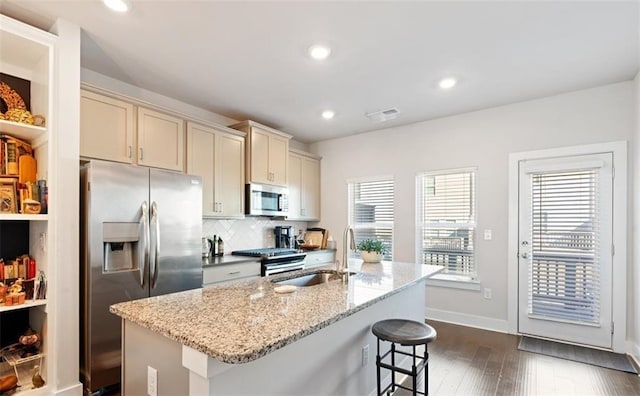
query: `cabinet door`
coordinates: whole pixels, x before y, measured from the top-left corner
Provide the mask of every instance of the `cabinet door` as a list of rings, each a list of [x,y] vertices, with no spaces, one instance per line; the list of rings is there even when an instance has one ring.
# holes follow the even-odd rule
[[[218,215],[226,217],[235,217],[244,215],[244,139],[241,137],[224,133],[218,133],[216,140],[217,145],[215,166],[216,182],[215,194],[218,205]]]
[[[133,111],[133,105],[122,101],[86,91],[81,90],[80,124],[80,156],[129,163],[133,162],[133,136],[134,132]]]
[[[285,186],[287,186],[288,180],[287,174],[288,172],[288,152],[289,148],[288,139],[275,135],[271,135],[269,138],[269,149],[268,153],[269,157],[270,184]]]
[[[215,179],[214,175],[215,163],[215,134],[207,128],[194,124],[189,123],[187,129],[187,173],[200,176],[202,177],[203,205],[203,216],[206,217],[216,215],[215,186]]]
[[[245,262],[232,264],[218,265],[206,267],[203,268],[203,285],[214,283],[232,281],[242,279],[256,278],[260,277],[261,264],[258,260],[254,262]]]
[[[251,145],[250,151],[251,159],[250,180],[254,183],[258,183],[271,184],[269,165],[269,142],[270,134],[252,126],[250,133]]]
[[[307,256],[305,258],[305,269],[334,264],[335,260],[335,251],[326,250],[324,251],[307,252]]]
[[[302,186],[302,157],[295,154],[289,154],[289,182],[288,186],[289,194],[289,204],[288,219],[298,219],[302,218],[301,208],[302,198],[301,190]]]
[[[316,159],[312,158],[303,157],[301,165],[301,213],[304,218],[311,220],[311,219],[318,220],[320,219],[320,161]]]
[[[148,109],[140,107],[138,109],[138,128],[137,132],[138,152],[138,164],[148,166],[172,170],[184,171],[184,122],[182,119]]]

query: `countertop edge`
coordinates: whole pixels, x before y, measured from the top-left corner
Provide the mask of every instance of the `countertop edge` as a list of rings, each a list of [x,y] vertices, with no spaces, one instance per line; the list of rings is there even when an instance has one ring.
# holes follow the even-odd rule
[[[364,303],[348,309],[345,311],[316,324],[275,342],[250,351],[237,354],[224,354],[217,352],[206,345],[200,344],[192,340],[186,339],[179,334],[175,334],[170,330],[166,330],[157,326],[152,323],[133,316],[115,306],[110,306],[110,312],[119,316],[149,330],[164,336],[183,345],[187,346],[205,354],[212,358],[228,364],[241,364],[250,362],[258,359],[276,350],[286,346],[306,336],[314,333],[340,320],[350,316],[381,301],[421,282],[425,282],[426,279],[438,272],[436,271],[416,279],[372,299]]]

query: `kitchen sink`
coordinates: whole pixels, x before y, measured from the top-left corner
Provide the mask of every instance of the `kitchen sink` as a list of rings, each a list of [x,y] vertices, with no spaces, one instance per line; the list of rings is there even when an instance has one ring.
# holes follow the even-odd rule
[[[303,274],[293,278],[284,279],[280,280],[272,280],[272,284],[273,283],[280,285],[292,285],[300,287],[305,287],[317,285],[322,284],[341,279],[341,275],[338,275],[336,271],[329,271],[325,270],[312,273]],[[349,275],[353,275],[353,272],[349,272]]]

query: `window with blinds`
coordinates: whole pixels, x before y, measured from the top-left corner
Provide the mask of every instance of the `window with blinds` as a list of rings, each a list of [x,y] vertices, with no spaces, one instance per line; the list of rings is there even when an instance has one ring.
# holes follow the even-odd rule
[[[475,186],[475,169],[443,172],[428,172],[417,176],[418,214],[418,231],[421,235],[418,239],[418,255],[424,264],[438,265],[445,267],[443,273],[461,276],[465,279],[474,280],[476,276],[476,270],[474,252],[476,223]]]
[[[358,245],[363,239],[376,239],[381,240],[386,249],[384,260],[392,260],[393,254],[394,191],[394,182],[392,178],[382,178],[378,179],[371,179],[364,181],[358,181],[350,182],[348,186],[349,202],[349,224],[353,227],[356,241]]]
[[[599,174],[597,170],[566,171],[530,174],[531,190],[531,197],[529,206],[531,254],[529,269],[529,315],[592,323],[598,323],[600,317],[599,294],[600,271],[599,254],[599,206],[597,190]]]

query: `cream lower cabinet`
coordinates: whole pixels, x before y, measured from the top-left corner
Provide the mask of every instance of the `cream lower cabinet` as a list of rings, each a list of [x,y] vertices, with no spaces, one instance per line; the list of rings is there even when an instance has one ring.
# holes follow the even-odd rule
[[[187,173],[201,176],[203,181],[203,217],[244,217],[244,134],[232,130],[226,131],[193,123],[187,123]]]
[[[316,251],[310,251],[306,252],[305,263],[305,269],[329,265],[335,263],[335,258],[336,250],[318,250]]]
[[[308,153],[292,149],[289,153],[289,212],[288,219],[293,220],[320,221],[320,162],[321,158]]]
[[[284,133],[252,121],[246,121],[230,126],[230,128],[237,129],[247,133],[246,162],[246,178],[247,182],[272,185],[287,186],[288,182],[288,156],[290,135]]]
[[[261,272],[261,265],[260,261],[252,261],[230,264],[224,264],[205,267],[203,269],[203,286],[214,284],[220,284],[227,283],[239,280],[259,279]]]
[[[135,133],[134,120],[134,108],[133,104],[87,91],[81,89],[80,146],[80,154],[86,157],[128,163],[133,163],[135,159],[134,137]]]
[[[185,140],[184,119],[143,107],[137,107],[132,103],[81,89],[80,130],[80,155],[83,157],[135,164],[164,169],[180,171],[184,171],[184,160]]]

